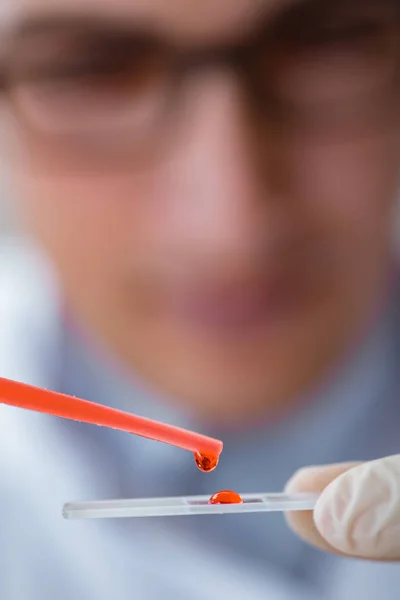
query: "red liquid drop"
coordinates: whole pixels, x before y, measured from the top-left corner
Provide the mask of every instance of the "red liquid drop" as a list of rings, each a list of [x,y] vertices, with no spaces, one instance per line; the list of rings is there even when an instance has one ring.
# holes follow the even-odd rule
[[[214,455],[207,456],[198,452],[194,453],[194,458],[197,466],[201,471],[206,472],[211,472],[217,467],[218,463],[218,457]]]
[[[214,494],[209,500],[209,504],[238,504],[243,503],[241,496],[237,493],[233,491],[224,490]]]

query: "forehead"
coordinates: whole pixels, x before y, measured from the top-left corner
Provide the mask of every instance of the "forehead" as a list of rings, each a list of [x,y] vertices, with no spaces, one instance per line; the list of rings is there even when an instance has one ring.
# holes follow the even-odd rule
[[[0,0],[0,22],[12,22],[38,15],[67,16],[71,15],[85,18],[96,17],[136,22],[147,24],[173,34],[188,38],[192,41],[198,38],[202,40],[226,37],[237,34],[248,28],[252,28],[261,14],[266,16],[269,12],[274,13],[304,0]]]

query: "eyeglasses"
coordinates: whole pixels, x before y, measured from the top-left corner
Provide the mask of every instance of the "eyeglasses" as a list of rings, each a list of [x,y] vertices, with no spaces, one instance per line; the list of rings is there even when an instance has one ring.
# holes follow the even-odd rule
[[[200,71],[223,70],[238,81],[249,117],[256,125],[255,131],[262,139],[271,128],[283,135],[316,135],[330,137],[364,134],[389,124],[398,108],[400,41],[399,35],[400,9],[396,0],[337,0],[330,5],[313,1],[295,6],[275,19],[261,24],[252,36],[227,47],[195,48],[180,47],[153,33],[135,30],[119,25],[58,19],[33,23],[11,34],[5,44],[0,84],[20,125],[37,142],[64,156],[99,157],[144,156],[171,142],[186,126],[188,90]]]

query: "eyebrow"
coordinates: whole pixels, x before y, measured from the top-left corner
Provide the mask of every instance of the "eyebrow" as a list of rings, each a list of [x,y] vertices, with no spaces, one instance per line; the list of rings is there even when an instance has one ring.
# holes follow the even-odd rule
[[[46,11],[21,16],[11,27],[6,27],[6,39],[10,34],[14,42],[42,36],[56,37],[60,35],[74,35],[83,33],[89,37],[96,37],[120,36],[157,39],[161,41],[177,41],[175,35],[171,38],[158,24],[137,16],[129,18],[104,14],[72,12],[67,11],[50,13]],[[385,6],[393,6],[400,10],[397,0],[291,0],[287,5],[271,7],[270,11],[265,10],[265,17],[261,11],[255,13],[254,32],[266,26],[265,21],[271,20],[272,27],[288,18],[295,17],[292,24],[297,23],[300,29],[303,24],[307,24],[307,14],[312,17],[315,10],[319,13],[326,9],[327,11],[338,9],[342,6],[365,7],[371,7],[376,3]]]
[[[115,15],[108,13],[103,14],[95,12],[84,13],[80,10],[72,11],[67,10],[51,12],[46,10],[42,12],[38,11],[19,16],[11,27],[7,27],[15,38],[58,33],[74,33],[78,31],[83,31],[91,33],[104,32],[131,32],[137,30],[160,35],[164,34],[158,22],[152,23],[152,19],[146,18],[136,15],[131,17]],[[272,2],[270,7],[266,6],[264,10],[260,7],[261,2],[256,3],[254,14],[254,23],[256,27],[260,20],[270,14],[273,21],[276,16],[291,10],[291,8],[313,4],[317,0],[288,0],[281,6],[276,2]],[[325,3],[335,2],[335,0],[319,0]]]
[[[80,31],[96,32],[101,31],[130,31],[134,28],[143,29],[149,29],[149,25],[146,28],[143,20],[141,24],[137,18],[131,25],[127,23],[127,19],[107,17],[98,15],[60,14],[40,14],[28,15],[20,18],[12,29],[14,37],[23,37],[31,35],[35,35],[64,33]]]
[[[166,40],[150,25],[145,26],[143,20],[134,20],[130,23],[120,18],[109,18],[99,15],[63,14],[39,14],[23,16],[4,35],[0,35],[0,90],[1,88],[1,72],[8,69],[7,62],[18,64],[19,59],[23,61],[29,56],[33,58],[42,52],[41,48],[63,48],[66,43],[70,48],[79,46],[80,52],[97,51],[107,52],[107,48],[112,48],[113,52],[124,52],[127,43],[132,50],[133,45],[143,48],[147,44],[162,43]],[[55,50],[57,59],[59,59],[59,50]]]

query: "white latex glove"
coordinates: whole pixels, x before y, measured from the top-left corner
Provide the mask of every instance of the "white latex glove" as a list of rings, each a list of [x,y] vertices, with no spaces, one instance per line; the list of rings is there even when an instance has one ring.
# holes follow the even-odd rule
[[[400,561],[400,454],[366,463],[353,463],[305,468],[296,473],[287,484],[286,490],[292,492],[322,492],[314,511],[291,513],[287,515],[287,521],[297,534],[307,541],[321,549],[344,555],[378,561]]]

